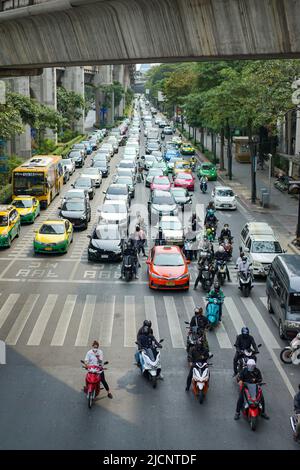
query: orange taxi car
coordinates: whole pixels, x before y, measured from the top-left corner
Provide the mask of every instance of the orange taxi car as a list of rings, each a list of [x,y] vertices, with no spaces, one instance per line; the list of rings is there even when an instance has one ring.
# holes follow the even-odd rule
[[[189,260],[187,260],[178,246],[172,246],[166,245],[164,246],[155,246],[150,250],[148,259],[146,262],[148,266],[149,283],[149,287],[153,289],[175,290],[180,289],[189,290],[190,275],[188,269]]]

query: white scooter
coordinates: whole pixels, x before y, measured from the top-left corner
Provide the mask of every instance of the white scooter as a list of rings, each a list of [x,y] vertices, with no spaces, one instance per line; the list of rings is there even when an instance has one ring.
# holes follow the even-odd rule
[[[300,365],[300,333],[298,333],[294,339],[290,342],[290,346],[285,347],[281,352],[280,355],[280,359],[281,359],[283,363],[288,364]]]
[[[161,370],[160,351],[158,347],[157,348],[154,343],[151,348],[142,349],[139,353],[139,366],[141,370],[142,375],[148,378],[152,383],[153,388],[156,388],[157,384],[157,379],[159,378]],[[165,340],[161,339],[158,343],[162,343]]]
[[[205,361],[201,362],[194,363],[193,371],[192,384],[194,396],[198,399],[200,404],[204,403],[203,402],[209,387],[210,373],[209,367],[209,363]]]

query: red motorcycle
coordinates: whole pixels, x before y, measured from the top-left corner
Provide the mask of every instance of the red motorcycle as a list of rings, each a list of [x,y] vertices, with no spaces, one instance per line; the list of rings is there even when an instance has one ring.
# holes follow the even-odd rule
[[[100,385],[101,381],[101,376],[103,371],[107,369],[99,365],[88,365],[88,367],[82,359],[80,363],[84,364],[83,368],[87,370],[86,379],[86,384],[84,388],[84,391],[86,394],[88,402],[88,407],[91,408],[94,400],[99,394],[101,389]],[[104,365],[108,364],[108,361],[103,363]]]
[[[240,390],[243,390],[244,396],[244,402],[242,410],[243,415],[247,418],[249,424],[252,431],[256,431],[258,417],[262,414],[262,390],[261,385],[265,385],[265,383],[258,384],[248,383],[244,383],[240,385]]]

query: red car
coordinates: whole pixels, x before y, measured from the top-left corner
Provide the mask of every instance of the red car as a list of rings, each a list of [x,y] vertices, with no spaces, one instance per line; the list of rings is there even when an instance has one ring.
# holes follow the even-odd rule
[[[150,250],[148,259],[146,262],[148,266],[149,283],[149,287],[153,289],[174,290],[181,289],[188,290],[189,288],[190,276],[188,268],[189,261],[187,260],[178,246],[170,246],[166,245],[164,246],[155,246]]]
[[[150,186],[151,191],[155,189],[166,191],[169,191],[171,186],[171,184],[169,178],[166,176],[155,176],[152,181],[151,185]]]
[[[181,187],[190,191],[194,191],[195,182],[195,178],[194,177],[191,173],[183,172],[177,174],[174,180],[174,187]]]

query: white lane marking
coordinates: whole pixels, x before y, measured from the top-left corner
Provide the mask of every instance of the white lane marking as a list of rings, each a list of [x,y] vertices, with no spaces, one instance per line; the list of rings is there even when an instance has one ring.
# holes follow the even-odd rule
[[[20,294],[10,294],[9,296],[3,305],[0,310],[0,328],[2,327],[12,310],[13,308],[20,296]]]
[[[260,300],[263,304],[266,309],[268,308],[267,303],[267,297],[260,297]]]
[[[40,295],[38,294],[30,294],[19,314],[17,318],[6,339],[6,343],[10,345],[16,345],[17,342],[30,316],[38,299]]]
[[[257,327],[261,337],[266,345],[271,349],[279,349],[281,348],[279,344],[271,332],[268,326],[251,298],[242,298],[242,302],[243,302],[247,310],[253,321]]]
[[[77,295],[68,295],[65,302],[61,315],[58,322],[51,342],[51,346],[63,346],[67,332],[71,318],[77,299]]]
[[[137,332],[136,331],[135,308],[135,296],[125,296],[124,317],[124,347],[135,347],[136,337]]]
[[[1,272],[0,277],[0,279],[3,279],[5,274],[6,274],[6,273],[14,263],[15,263],[16,259],[12,259],[8,264],[5,269]]]
[[[241,330],[241,329],[244,325],[244,321],[241,316],[239,312],[232,299],[232,298],[225,297],[224,304],[226,308],[226,310],[231,319],[237,333],[238,334],[240,334]]]
[[[161,339],[160,338],[158,326],[157,315],[155,304],[155,300],[154,297],[150,296],[145,296],[144,298],[145,312],[145,317],[146,319],[151,321],[152,325],[153,333],[157,340]]]
[[[269,330],[268,326],[262,318],[260,313],[253,302],[253,300],[249,298],[242,299],[252,319],[255,323],[266,346],[278,371],[280,374],[292,397],[296,394],[296,390],[293,387],[277,356],[273,349],[281,349],[281,348],[277,341]]]
[[[182,334],[178,316],[177,311],[174,300],[174,297],[167,297],[163,297],[167,315],[168,322],[171,338],[172,344],[174,348],[185,348],[185,346]]]
[[[184,297],[183,299],[184,305],[188,320],[190,321],[192,317],[194,314],[195,307],[195,303],[193,297],[191,296],[187,297]]]
[[[231,342],[227,333],[224,326],[224,313],[222,316],[222,321],[217,327],[214,331],[215,331],[216,335],[220,348],[227,349],[231,349],[232,347]],[[206,299],[204,296],[203,299],[204,305],[206,300]]]
[[[75,343],[75,346],[87,346],[88,344],[90,331],[92,323],[95,306],[97,297],[94,295],[87,295],[79,327]]]
[[[105,312],[101,313],[102,317],[101,326],[100,336],[99,341],[100,345],[107,347],[111,346],[112,334],[115,309],[115,296],[112,296],[111,301],[106,303]]]
[[[31,346],[36,346],[40,345],[40,343],[46,328],[51,315],[58,297],[58,295],[54,294],[49,294],[35,325],[33,329],[27,344]]]

